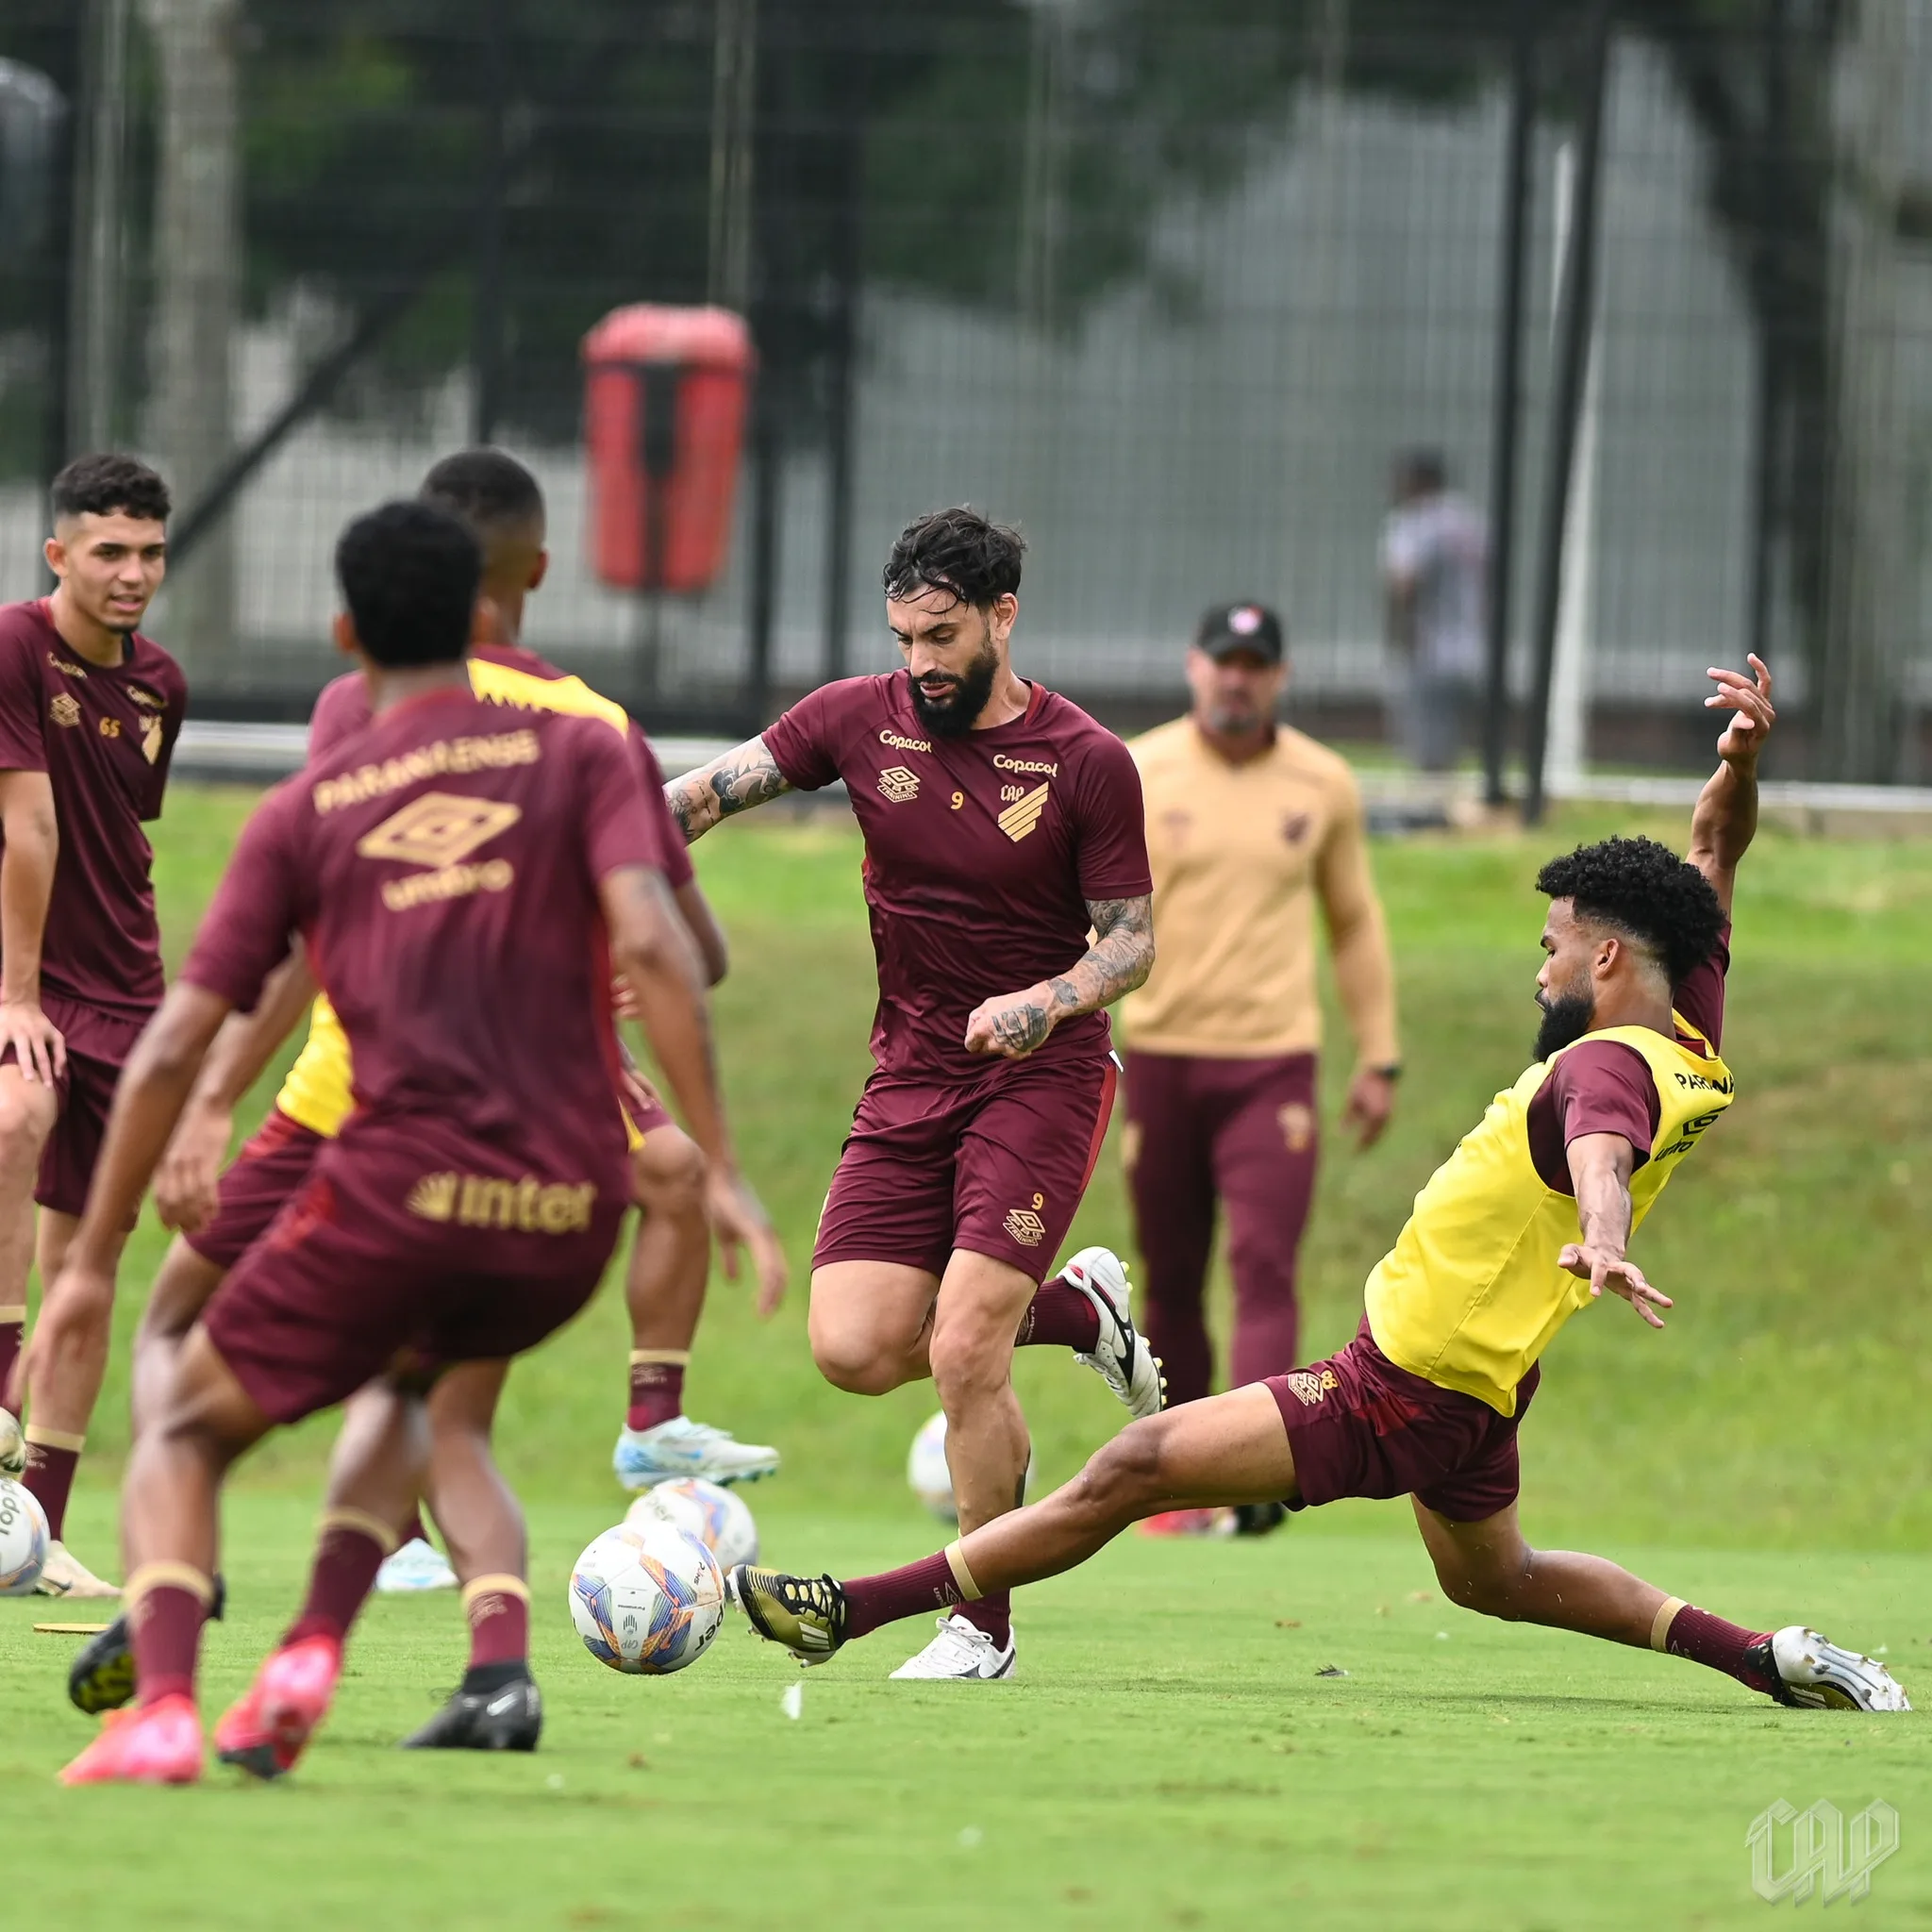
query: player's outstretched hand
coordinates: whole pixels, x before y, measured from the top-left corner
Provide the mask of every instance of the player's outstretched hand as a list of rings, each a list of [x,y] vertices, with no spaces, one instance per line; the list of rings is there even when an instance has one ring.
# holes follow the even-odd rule
[[[64,1036],[45,1015],[37,1000],[0,1001],[0,1055],[10,1046],[25,1080],[52,1086],[65,1073],[66,1058]]]
[[[155,1206],[164,1227],[186,1233],[198,1232],[217,1211],[219,1176],[232,1133],[232,1114],[226,1109],[192,1104],[178,1122],[157,1170],[154,1182]]]
[[[1665,1325],[1657,1309],[1673,1307],[1673,1300],[1649,1285],[1641,1269],[1625,1258],[1582,1243],[1569,1243],[1560,1252],[1557,1264],[1566,1271],[1590,1282],[1591,1298],[1596,1300],[1606,1289],[1626,1299],[1648,1325],[1660,1329]]]
[[[1053,1026],[1053,1005],[1046,987],[1037,986],[984,1002],[970,1015],[963,1042],[969,1053],[1016,1058],[1026,1057],[1045,1041]]]
[[[739,1275],[739,1248],[748,1249],[758,1284],[757,1311],[761,1319],[771,1317],[782,1303],[790,1277],[784,1251],[765,1209],[748,1182],[737,1172],[724,1173],[708,1169],[706,1181],[708,1212],[719,1243],[721,1260],[727,1278],[735,1281]]]
[[[1719,757],[1727,762],[1752,763],[1756,760],[1776,720],[1772,701],[1772,675],[1764,661],[1753,654],[1748,657],[1751,675],[1714,666],[1707,672],[1718,688],[1704,700],[1707,708],[1729,709],[1733,713],[1718,743]]]

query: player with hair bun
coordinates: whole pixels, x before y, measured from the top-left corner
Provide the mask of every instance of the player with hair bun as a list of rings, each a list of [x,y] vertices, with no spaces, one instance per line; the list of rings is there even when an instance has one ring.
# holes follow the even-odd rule
[[[1084,1561],[1134,1522],[1164,1508],[1282,1501],[1294,1509],[1348,1497],[1409,1497],[1444,1593],[1464,1607],[1677,1655],[1721,1671],[1783,1705],[1907,1710],[1906,1694],[1885,1667],[1801,1626],[1751,1630],[1690,1606],[1599,1557],[1532,1548],[1518,1526],[1518,1427],[1537,1390],[1541,1356],[1566,1321],[1607,1290],[1656,1329],[1672,1303],[1627,1256],[1630,1238],[1677,1169],[1734,1101],[1734,1080],[1720,1056],[1734,874],[1757,829],[1758,754],[1774,723],[1770,673],[1754,656],[1751,675],[1715,669],[1707,706],[1732,712],[1718,747],[1721,764],[1696,803],[1688,860],[1647,839],[1613,839],[1551,861],[1537,881],[1551,902],[1542,931],[1536,1058],[1427,1181],[1393,1247],[1370,1274],[1358,1333],[1333,1357],[1132,1424],[1056,1494],[971,1532],[945,1551],[900,1570],[846,1583],[740,1566],[733,1591],[759,1632],[811,1663],[884,1623],[1050,1576]]]

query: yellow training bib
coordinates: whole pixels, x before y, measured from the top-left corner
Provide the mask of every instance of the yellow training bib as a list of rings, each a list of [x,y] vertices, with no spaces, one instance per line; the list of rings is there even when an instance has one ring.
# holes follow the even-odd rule
[[[1394,1247],[1372,1271],[1365,1292],[1368,1320],[1377,1346],[1395,1364],[1438,1385],[1474,1396],[1506,1416],[1514,1414],[1517,1386],[1570,1315],[1589,1299],[1589,1284],[1557,1266],[1561,1247],[1581,1238],[1575,1201],[1545,1185],[1530,1156],[1527,1117],[1530,1102],[1561,1056],[1528,1068],[1513,1087],[1496,1095],[1480,1123],[1424,1185]],[[1713,1050],[1707,1057],[1647,1027],[1610,1027],[1585,1037],[1632,1046],[1649,1065],[1659,1099],[1659,1117],[1648,1161],[1632,1176],[1633,1232],[1688,1153],[1734,1097],[1733,1077]]]

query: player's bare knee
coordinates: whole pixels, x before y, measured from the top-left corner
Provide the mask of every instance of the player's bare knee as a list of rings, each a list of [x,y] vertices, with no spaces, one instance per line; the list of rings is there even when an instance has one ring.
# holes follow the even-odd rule
[[[1102,1522],[1125,1524],[1159,1506],[1163,1499],[1163,1418],[1154,1417],[1133,1423],[1096,1451],[1070,1489],[1075,1507]]]
[[[57,1118],[58,1102],[52,1090],[13,1076],[0,1079],[0,1176],[37,1174],[43,1146]]]
[[[811,1344],[814,1362],[826,1381],[845,1392],[866,1395],[883,1395],[905,1380],[902,1360],[891,1351],[880,1348],[868,1338],[812,1336]]]
[[[1440,1556],[1436,1563],[1437,1576],[1446,1597],[1460,1607],[1504,1621],[1521,1621],[1523,1588],[1527,1576],[1526,1562],[1505,1561],[1473,1565]]]
[[[656,1130],[632,1154],[632,1176],[638,1203],[646,1214],[677,1219],[702,1218],[705,1211],[706,1159],[700,1147],[681,1131],[668,1127]]]
[[[942,1407],[950,1413],[957,1407],[967,1407],[998,1394],[1010,1377],[1012,1351],[1011,1332],[995,1324],[979,1324],[952,1321],[938,1325],[928,1349],[932,1378]]]

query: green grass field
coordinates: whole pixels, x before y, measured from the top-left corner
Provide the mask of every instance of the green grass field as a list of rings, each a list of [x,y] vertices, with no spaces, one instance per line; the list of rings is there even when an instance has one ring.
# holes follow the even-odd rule
[[[72,1640],[32,1635],[33,1607],[0,1604],[0,1811],[25,1863],[12,1890],[58,1924],[242,1925],[339,1922],[590,1926],[683,1910],[869,1925],[1219,1924],[1252,1907],[1316,1925],[1717,1925],[1752,1918],[1747,1827],[1772,1802],[1895,1805],[1903,1841],[1857,1911],[1878,1924],[1932,1919],[1932,1775],[1919,1723],[1777,1711],[1694,1666],[1474,1619],[1442,1604],[1401,1506],[1342,1506],[1255,1546],[1121,1544],[1021,1602],[1022,1680],[971,1693],[883,1682],[919,1632],[885,1633],[808,1677],[796,1723],[779,1709],[791,1667],[733,1628],[695,1671],[663,1683],[615,1678],[577,1648],[561,1600],[570,1557],[622,1511],[606,1462],[623,1402],[623,1313],[611,1295],[512,1377],[500,1442],[531,1512],[546,1741],[534,1759],[418,1761],[391,1750],[460,1671],[460,1622],[449,1598],[375,1603],[359,1632],[335,1722],[296,1779],[274,1790],[62,1793],[50,1775],[87,1736],[58,1686]],[[1923,1476],[1932,1303],[1925,1186],[1932,1174],[1932,1030],[1922,991],[1932,933],[1932,852],[1921,846],[1807,842],[1766,833],[1740,892],[1727,1050],[1741,1098],[1641,1237],[1639,1255],[1679,1307],[1660,1337],[1614,1306],[1581,1315],[1556,1344],[1524,1441],[1524,1524],[1538,1541],[1599,1548],[1718,1611],[1758,1623],[1811,1619],[1889,1657],[1911,1688],[1932,1637],[1932,1511]],[[774,1557],[849,1572],[922,1555],[938,1538],[902,1486],[903,1455],[928,1391],[867,1403],[825,1388],[805,1351],[803,1279],[816,1211],[862,1071],[872,982],[850,831],[819,819],[734,826],[698,849],[737,952],[720,1024],[745,1158],[787,1236],[801,1286],[769,1326],[717,1282],[689,1390],[692,1409],[786,1450],[786,1473],[750,1493]],[[1407,1070],[1397,1127],[1369,1157],[1330,1145],[1305,1266],[1307,1354],[1338,1346],[1356,1323],[1361,1282],[1423,1178],[1526,1054],[1540,904],[1528,883],[1547,849],[1612,827],[1604,814],[1574,814],[1545,835],[1385,843],[1376,856],[1401,966]],[[231,1500],[226,1567],[236,1608],[208,1642],[209,1702],[236,1691],[300,1594],[327,1419],[258,1455]],[[249,798],[181,787],[159,831],[158,874],[171,950],[179,955]],[[1041,1349],[1018,1364],[1043,1479],[1062,1479],[1119,1417],[1097,1380]],[[107,1565],[125,1391],[118,1356],[76,1498],[72,1541]],[[1106,1161],[1073,1238],[1130,1245],[1116,1166]],[[130,1322],[162,1241],[144,1224],[124,1274]]]

